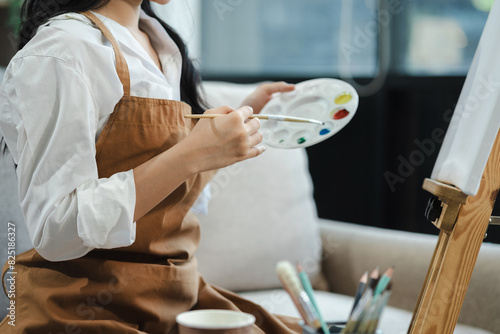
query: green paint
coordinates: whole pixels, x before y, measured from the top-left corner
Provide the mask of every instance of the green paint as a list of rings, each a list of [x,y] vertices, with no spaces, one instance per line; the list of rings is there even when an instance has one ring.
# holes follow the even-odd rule
[[[306,142],[306,139],[303,137],[302,137],[297,140],[298,144],[302,144]]]

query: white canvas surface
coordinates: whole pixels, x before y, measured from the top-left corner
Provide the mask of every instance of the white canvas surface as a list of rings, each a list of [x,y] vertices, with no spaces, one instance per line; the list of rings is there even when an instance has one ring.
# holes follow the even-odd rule
[[[475,195],[478,190],[481,178],[483,172],[500,125],[500,42],[500,2],[496,1],[490,13],[456,107],[437,160],[430,178],[454,185],[468,195]]]

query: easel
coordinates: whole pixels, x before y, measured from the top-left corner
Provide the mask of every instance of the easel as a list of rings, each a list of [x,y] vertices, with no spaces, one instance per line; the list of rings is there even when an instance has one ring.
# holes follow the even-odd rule
[[[455,328],[480,248],[488,226],[496,197],[500,188],[500,131],[496,138],[483,173],[478,193],[474,196],[467,196],[457,188],[434,180],[425,179],[423,188],[439,198],[442,203],[442,211],[439,217],[433,223],[441,230],[431,263],[414,312],[412,321],[407,334],[452,334]]]

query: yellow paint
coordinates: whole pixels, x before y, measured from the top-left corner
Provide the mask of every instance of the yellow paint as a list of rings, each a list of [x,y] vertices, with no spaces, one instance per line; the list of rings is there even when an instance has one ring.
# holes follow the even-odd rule
[[[352,98],[351,94],[347,92],[345,92],[335,98],[334,102],[339,105],[342,104],[344,104],[350,101]]]

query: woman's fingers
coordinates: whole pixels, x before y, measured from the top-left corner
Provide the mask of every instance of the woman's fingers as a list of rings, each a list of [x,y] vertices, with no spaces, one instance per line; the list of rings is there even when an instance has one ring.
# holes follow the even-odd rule
[[[261,143],[263,139],[263,135],[258,131],[260,129],[261,125],[261,121],[257,118],[253,118],[249,117],[253,114],[250,114],[244,123],[246,129],[249,136],[249,146],[252,147],[257,145]],[[246,113],[245,116],[247,115]]]
[[[249,116],[253,115],[253,108],[246,106],[244,106],[233,113],[238,114],[242,117],[243,123],[243,130],[246,131],[246,138],[247,136],[246,145],[247,145],[246,149],[247,151],[244,155],[243,159],[247,159],[262,154],[265,150],[264,146],[260,145],[263,139],[263,135],[259,131],[261,124],[259,118],[252,118]]]
[[[259,130],[261,126],[261,123],[259,119],[257,118],[247,118],[244,123],[246,128],[250,134],[251,134]]]
[[[263,135],[259,132],[258,131],[250,135],[249,140],[249,146],[252,147],[256,146],[262,143],[263,139]]]
[[[219,107],[207,110],[203,113],[208,114],[228,114],[234,111],[234,109],[228,106],[221,106]]]
[[[253,107],[254,113],[258,114],[262,109],[267,102],[271,99],[273,94],[278,93],[282,93],[292,91],[295,89],[295,85],[291,84],[281,81],[282,82],[265,83],[258,86],[255,91],[251,94],[243,101],[243,105],[249,105]]]
[[[243,128],[247,130],[248,134],[251,135],[259,130],[261,125],[260,120],[257,118],[252,118],[253,113],[253,109],[252,108],[248,106],[244,106],[234,112],[234,115],[229,115],[236,117],[238,114],[239,116],[243,122]]]
[[[262,145],[257,145],[259,146],[255,146],[250,149],[247,156],[247,159],[253,158],[258,156],[264,152],[266,151],[266,147]]]
[[[224,167],[240,161],[252,158],[261,154],[266,150],[261,144],[264,136],[259,132],[260,126],[260,119],[250,117],[253,113],[252,107],[243,107],[236,110],[225,106],[208,110],[204,113],[209,114],[219,114],[222,116],[199,121],[191,133],[188,140],[188,147],[194,147],[196,152],[199,156],[200,170],[209,170]]]
[[[283,81],[279,82],[278,82],[262,84],[262,87],[266,94],[271,95],[275,93],[282,92],[287,92],[292,91],[295,89],[295,85],[287,83]]]
[[[249,106],[244,106],[235,111],[241,114],[241,116],[245,122],[253,113],[253,108]]]

